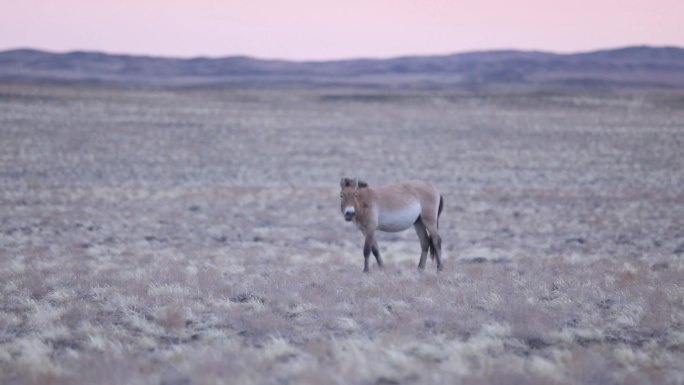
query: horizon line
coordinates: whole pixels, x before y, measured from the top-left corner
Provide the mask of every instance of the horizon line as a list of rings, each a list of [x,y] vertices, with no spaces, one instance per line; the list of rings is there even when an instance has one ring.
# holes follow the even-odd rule
[[[173,60],[190,60],[203,59],[214,60],[230,58],[243,58],[264,61],[275,61],[305,63],[354,61],[364,60],[375,61],[408,58],[433,57],[438,57],[464,55],[478,53],[500,53],[505,52],[538,53],[565,56],[587,54],[598,52],[623,50],[633,48],[678,49],[684,50],[683,46],[668,45],[635,44],[586,50],[581,50],[569,52],[561,52],[552,50],[505,48],[477,49],[445,53],[423,54],[405,54],[379,57],[361,56],[331,59],[298,59],[272,58],[242,54],[229,54],[218,56],[209,55],[177,56],[161,54],[112,52],[104,50],[74,49],[61,51],[56,50],[28,47],[6,48],[0,49],[0,53],[4,53],[18,51],[29,51],[63,55],[68,54],[79,53],[98,54],[110,56],[138,57],[155,58]]]

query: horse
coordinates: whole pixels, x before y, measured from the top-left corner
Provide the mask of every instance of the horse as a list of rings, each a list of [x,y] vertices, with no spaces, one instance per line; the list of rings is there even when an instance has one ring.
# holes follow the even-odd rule
[[[421,254],[418,266],[418,270],[424,270],[429,249],[432,260],[436,259],[438,272],[443,269],[441,250],[441,237],[438,232],[438,223],[443,207],[443,198],[433,184],[419,180],[408,181],[372,188],[366,183],[356,179],[342,178],[340,182],[341,211],[345,220],[349,222],[353,221],[358,229],[364,234],[365,240],[363,249],[364,261],[364,272],[369,272],[369,255],[373,254],[379,267],[383,268],[383,261],[379,251],[376,236],[376,231],[391,232],[399,232],[405,230],[413,225],[419,239],[421,247]]]

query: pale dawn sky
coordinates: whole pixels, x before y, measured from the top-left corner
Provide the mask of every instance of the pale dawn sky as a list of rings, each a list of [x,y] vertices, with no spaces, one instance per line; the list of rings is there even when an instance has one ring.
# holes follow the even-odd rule
[[[491,0],[343,0],[223,0],[1,0],[0,5],[0,50],[19,48],[34,48],[54,51],[89,50],[117,53],[158,55],[179,57],[245,55],[263,58],[311,60],[369,57],[380,58],[405,55],[444,54],[475,50],[498,49],[517,49],[571,52],[645,44],[659,46],[667,45],[684,46],[684,0],[584,0],[562,1],[526,0],[495,1]]]

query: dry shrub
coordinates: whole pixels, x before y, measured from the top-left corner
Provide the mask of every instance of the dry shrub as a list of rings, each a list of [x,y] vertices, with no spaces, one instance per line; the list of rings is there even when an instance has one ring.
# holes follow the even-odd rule
[[[550,342],[545,341],[553,331],[558,330],[558,320],[557,315],[553,314],[546,309],[536,306],[532,306],[523,302],[507,302],[497,313],[501,314],[500,321],[507,322],[511,327],[512,336],[520,340],[529,345],[534,349],[543,347]]]
[[[158,309],[157,313],[158,315],[156,318],[161,326],[162,326],[168,331],[178,329],[185,326],[186,322],[186,311],[183,306],[177,305],[169,305]]]
[[[666,287],[647,287],[642,295],[644,309],[639,321],[640,326],[655,333],[663,333],[666,329],[672,325],[675,320],[676,315],[672,313],[673,305],[668,296],[668,291]],[[680,301],[682,299],[680,295]]]
[[[571,351],[572,355],[570,359],[566,364],[569,376],[584,384],[618,384],[614,377],[615,369],[615,364],[607,359],[608,355],[604,348],[599,347],[590,349],[576,348]]]
[[[197,275],[197,287],[202,296],[207,297],[227,297],[231,292],[230,278],[223,275],[214,268],[209,267],[199,268]]]
[[[48,281],[50,274],[50,272],[44,269],[40,269],[31,264],[26,269],[19,282],[20,287],[28,293],[31,298],[39,300],[46,296],[53,288]]]
[[[525,384],[528,385],[563,384],[564,382],[551,379],[549,377],[527,372],[518,367],[514,367],[509,365],[494,365],[484,372],[472,376],[468,376],[464,379],[464,383],[480,385],[490,384],[495,385]]]
[[[89,351],[77,356],[68,357],[64,361],[64,365],[70,369],[60,379],[61,383],[66,384],[74,384],[78,383],[89,384],[121,384],[142,385],[157,380],[157,374],[148,377],[140,375],[139,366],[144,359],[136,352],[127,352],[127,354],[117,354],[109,352],[99,352]]]
[[[62,315],[61,318],[61,322],[70,329],[74,329],[78,327],[80,323],[91,318],[93,314],[91,305],[90,305],[83,301],[75,301],[75,303],[69,305]]]
[[[632,287],[638,283],[639,279],[637,272],[629,271],[624,271],[619,273],[618,277],[617,282],[618,287],[622,287],[623,288],[628,287]]]

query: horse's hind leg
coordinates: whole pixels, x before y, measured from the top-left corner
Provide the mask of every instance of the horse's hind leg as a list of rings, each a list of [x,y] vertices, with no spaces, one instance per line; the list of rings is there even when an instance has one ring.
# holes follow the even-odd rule
[[[436,259],[437,263],[437,270],[443,270],[443,265],[441,255],[441,236],[439,235],[436,223],[432,224],[425,225],[429,233],[429,240],[433,249],[434,255]]]
[[[421,254],[418,266],[419,269],[424,269],[425,267],[430,241],[426,228],[421,219],[420,218],[414,223],[414,228],[417,234],[420,241],[421,249]]]

